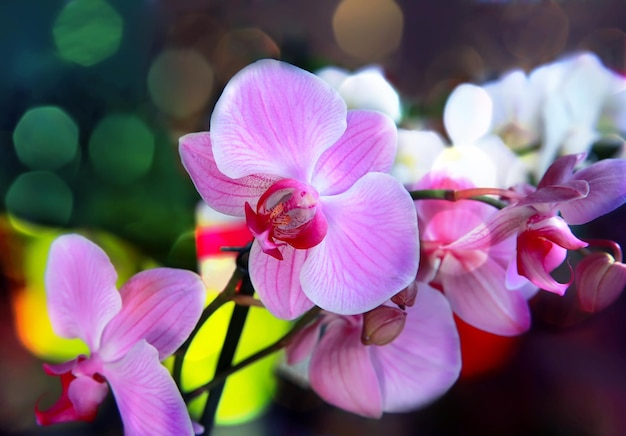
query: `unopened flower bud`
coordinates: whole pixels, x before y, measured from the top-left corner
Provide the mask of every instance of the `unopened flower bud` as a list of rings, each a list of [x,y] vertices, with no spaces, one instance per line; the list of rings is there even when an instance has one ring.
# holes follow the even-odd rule
[[[406,317],[406,313],[402,310],[396,307],[386,306],[383,305],[363,314],[363,325],[361,341],[364,345],[376,345],[380,346],[388,344],[397,338],[404,328]]]
[[[397,305],[402,309],[413,306],[416,298],[418,289],[416,281],[413,281],[409,286],[398,293],[391,298],[391,301]]]
[[[576,266],[575,275],[579,301],[583,309],[589,312],[597,312],[607,307],[615,301],[623,291],[626,284],[626,264],[616,261],[610,254],[603,252],[596,252],[587,256]]]

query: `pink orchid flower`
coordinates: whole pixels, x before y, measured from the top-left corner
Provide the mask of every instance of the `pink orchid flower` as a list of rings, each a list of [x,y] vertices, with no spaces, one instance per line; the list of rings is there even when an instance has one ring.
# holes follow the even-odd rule
[[[200,316],[204,301],[204,286],[198,275],[188,271],[166,268],[158,268],[138,273],[118,291],[115,285],[117,275],[110,260],[101,248],[80,235],[64,235],[53,241],[45,276],[49,314],[55,333],[64,338],[81,338],[88,346],[91,354],[60,364],[43,364],[46,373],[61,377],[63,392],[60,399],[47,411],[36,410],[37,422],[42,425],[69,421],[94,419],[99,405],[107,394],[109,384],[116,399],[126,434],[194,434],[192,423],[179,390],[165,367],[159,362],[174,352],[190,333]]]
[[[416,409],[434,400],[444,394],[458,378],[461,366],[459,339],[450,306],[442,294],[424,283],[419,283],[415,304],[406,308],[406,319],[401,330],[392,341],[383,345],[363,345],[364,315],[341,316],[334,314],[324,314],[321,320],[302,331],[287,348],[288,364],[294,364],[311,355],[309,367],[309,381],[312,389],[330,404],[363,416],[377,418],[384,412],[404,412]],[[397,318],[392,315],[389,319],[393,324]]]
[[[345,102],[328,84],[318,77],[288,64],[273,60],[261,60],[243,69],[231,79],[217,103],[211,118],[211,131],[186,135],[180,139],[180,151],[183,163],[203,199],[216,210],[233,216],[244,216],[255,240],[251,249],[249,265],[252,282],[265,306],[278,318],[293,319],[315,305],[339,314],[362,313],[379,305],[408,285],[415,277],[419,256],[417,223],[410,196],[400,183],[388,174],[393,163],[396,147],[396,129],[392,120],[378,112],[357,110],[347,111]]]
[[[518,335],[530,327],[530,313],[527,300],[536,289],[528,281],[517,283],[514,289],[507,287],[507,268],[515,249],[515,239],[510,237],[495,244],[484,244],[480,246],[459,246],[455,244],[476,227],[488,220],[498,211],[493,206],[470,200],[452,202],[444,200],[420,200],[415,202],[421,234],[421,261],[417,280],[427,282],[444,293],[450,302],[453,311],[465,322],[479,329],[502,336]],[[449,176],[445,171],[430,172],[416,184],[415,189],[467,189],[475,187],[468,179]]]
[[[526,186],[524,192],[512,193],[513,203],[500,211],[454,244],[453,248],[476,248],[497,244],[513,235],[517,235],[517,256],[510,265],[508,273],[509,284],[515,281],[522,275],[541,289],[563,295],[573,279],[566,283],[559,283],[549,273],[564,261],[568,250],[576,250],[587,246],[586,242],[580,240],[572,232],[569,225],[584,224],[619,207],[626,202],[626,159],[604,159],[574,173],[575,166],[585,159],[585,154],[563,156],[558,159],[549,167],[535,190]]]

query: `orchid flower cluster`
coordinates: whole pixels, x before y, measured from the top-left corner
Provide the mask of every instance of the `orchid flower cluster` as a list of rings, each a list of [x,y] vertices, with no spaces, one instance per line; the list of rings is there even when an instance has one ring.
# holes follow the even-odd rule
[[[602,111],[611,109],[618,131],[626,106],[618,104],[624,80],[604,69],[594,56],[587,54],[536,70],[529,76],[517,71],[485,86],[463,84],[451,94],[443,116],[451,146],[433,132],[397,128],[400,117],[398,96],[377,69],[368,69],[354,76],[326,71],[318,76],[277,60],[261,60],[241,70],[227,84],[212,113],[209,132],[187,134],[179,140],[182,162],[203,200],[214,210],[245,219],[253,242],[239,251],[236,287],[221,300],[260,305],[280,319],[297,320],[292,331],[273,350],[285,347],[287,364],[308,361],[308,385],[328,403],[366,417],[413,410],[439,398],[457,381],[462,362],[455,316],[478,329],[502,336],[519,335],[530,328],[529,299],[540,290],[562,295],[575,283],[583,308],[593,312],[610,305],[626,286],[626,271],[619,246],[609,241],[587,241],[577,236],[570,226],[586,223],[626,203],[626,158],[613,158],[592,162],[587,158]],[[162,268],[140,272],[117,292],[115,271],[103,250],[79,235],[60,236],[51,249],[46,278],[50,316],[57,335],[85,340],[92,353],[58,365],[44,365],[47,373],[61,377],[64,394],[50,410],[36,412],[40,424],[93,418],[110,385],[128,434],[191,434],[202,431],[186,414],[184,397],[175,383],[186,345],[213,308],[212,302],[201,316],[205,297],[202,279],[191,271]],[[563,283],[551,273],[575,250],[584,256]],[[533,169],[512,150],[518,150],[522,146],[543,142]],[[160,362],[181,347],[172,378]],[[577,86],[592,80],[601,90],[580,95]],[[227,357],[221,379],[247,362],[235,364]],[[559,147],[576,152],[554,159]],[[539,174],[537,185],[528,183],[534,173]],[[375,90],[388,96],[377,101]],[[409,152],[407,143],[420,142]]]

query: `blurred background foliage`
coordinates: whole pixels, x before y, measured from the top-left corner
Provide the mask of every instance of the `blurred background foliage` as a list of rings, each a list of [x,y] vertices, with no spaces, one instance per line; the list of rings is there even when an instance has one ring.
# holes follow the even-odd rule
[[[441,109],[450,91],[460,82],[483,82],[516,67],[529,69],[575,50],[591,50],[616,72],[626,73],[626,9],[622,0],[445,0],[231,0],[1,0],[0,5],[0,256],[2,271],[0,286],[0,384],[0,433],[68,434],[68,428],[35,429],[33,411],[35,401],[57,381],[46,378],[37,359],[24,349],[36,349],[24,332],[42,332],[36,317],[18,309],[33,289],[42,298],[41,275],[49,242],[56,234],[79,230],[105,246],[125,278],[148,265],[158,264],[197,269],[194,247],[195,208],[199,199],[178,158],[177,141],[184,133],[208,129],[211,110],[225,83],[242,67],[260,58],[278,58],[311,70],[330,64],[350,69],[378,63],[402,95],[407,112],[430,118],[429,126],[441,130]],[[289,411],[270,426],[244,430],[249,434],[354,434],[355,428],[374,434],[449,434],[526,434],[617,435],[626,433],[622,412],[626,405],[624,301],[584,326],[568,331],[541,330],[545,312],[569,320],[564,304],[545,299],[536,308],[538,327],[512,346],[507,343],[500,355],[518,356],[489,377],[460,381],[442,401],[416,414],[387,416],[381,421],[368,421],[322,405],[311,393],[284,391],[277,401]],[[589,226],[589,230],[626,244],[623,210]],[[119,425],[112,405],[92,427],[76,429],[74,434],[117,434]],[[57,346],[40,336],[47,356]]]

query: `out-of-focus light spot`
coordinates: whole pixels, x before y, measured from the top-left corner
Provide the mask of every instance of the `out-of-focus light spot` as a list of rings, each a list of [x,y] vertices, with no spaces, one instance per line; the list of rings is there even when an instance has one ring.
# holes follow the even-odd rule
[[[212,59],[212,54],[219,39],[225,32],[225,24],[222,20],[197,10],[193,10],[188,13],[176,17],[172,17],[171,24],[168,26],[166,34],[166,46],[191,49],[196,51],[209,59]]]
[[[569,32],[569,18],[557,2],[525,3],[520,2],[508,4],[503,15],[502,28],[503,39],[508,50],[520,59],[536,63],[549,60],[562,52],[565,46]]]
[[[170,49],[161,53],[152,64],[148,76],[148,87],[150,95],[155,105],[163,112],[177,118],[184,118],[204,109],[213,91],[214,73],[212,67],[206,59],[194,50],[182,49]]]
[[[260,29],[256,28],[244,28],[229,32],[222,37],[218,42],[214,52],[214,63],[219,80],[224,83],[228,81],[234,74],[247,65],[257,60],[265,58],[271,58],[278,59],[280,56],[280,49],[274,40]]]
[[[102,177],[117,184],[125,184],[135,181],[147,173],[152,164],[155,144],[155,139],[153,134],[143,121],[133,115],[115,114],[106,117],[95,127],[89,142],[89,157],[97,173]]]
[[[73,196],[72,192],[64,181],[53,173],[45,171],[34,171],[22,174],[14,180],[7,192],[5,199],[6,208],[10,214],[15,215],[23,219],[37,223],[52,225],[63,225],[68,222],[72,212],[73,202]]]
[[[44,278],[49,249],[52,242],[61,232],[50,230],[47,234],[28,240],[23,249],[23,271],[25,282],[24,287],[14,294],[13,305],[17,335],[24,346],[35,355],[41,358],[47,358],[57,361],[61,361],[71,359],[81,353],[86,354],[88,350],[85,344],[79,339],[66,339],[59,337],[53,332],[51,323],[47,313],[47,305]]]
[[[44,106],[28,110],[19,121],[13,133],[13,141],[17,155],[21,162],[33,169],[54,170],[71,161],[76,154],[78,147],[78,127],[71,117],[58,107],[50,106]]]
[[[119,47],[123,31],[123,23],[119,14],[107,3],[101,0],[74,0],[66,4],[54,23],[53,32],[54,40],[61,57],[84,66],[91,66],[105,59],[115,53]]]
[[[429,84],[430,92],[433,96],[438,94],[437,85],[446,96],[452,91],[450,85],[455,86],[459,83],[481,81],[485,73],[485,62],[483,58],[473,46],[462,44],[451,46],[442,51],[430,62],[424,74],[426,83]]]
[[[347,53],[357,58],[371,62],[379,60],[397,49],[402,37],[404,20],[402,10],[393,0],[342,0],[336,9],[332,21],[335,38],[339,46]]]

